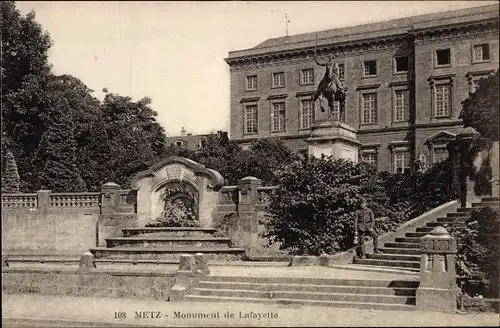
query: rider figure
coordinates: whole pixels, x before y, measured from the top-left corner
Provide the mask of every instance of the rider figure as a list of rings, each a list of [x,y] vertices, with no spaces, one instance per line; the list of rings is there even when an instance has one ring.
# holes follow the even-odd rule
[[[318,88],[315,94],[312,98],[313,101],[316,101],[322,94],[328,101],[328,105],[331,111],[333,107],[333,102],[338,99],[342,104],[345,98],[345,94],[344,89],[339,77],[339,67],[337,63],[334,63],[333,59],[334,59],[333,55],[329,55],[327,61],[323,62],[319,62],[315,56],[314,59],[317,65],[325,67],[325,74],[318,86]],[[326,96],[329,90],[332,94],[331,96]]]

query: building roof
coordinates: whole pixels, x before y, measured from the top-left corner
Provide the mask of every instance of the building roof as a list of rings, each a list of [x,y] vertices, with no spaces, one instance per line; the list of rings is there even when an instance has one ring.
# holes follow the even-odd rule
[[[408,17],[381,22],[367,24],[326,30],[316,32],[299,34],[268,39],[254,47],[249,49],[229,52],[229,60],[235,58],[302,48],[312,47],[335,43],[340,43],[380,37],[393,36],[405,34],[411,31],[426,29],[430,29],[442,26],[457,24],[488,19],[498,19],[499,15],[499,4],[492,4],[494,5],[481,6],[470,8]]]

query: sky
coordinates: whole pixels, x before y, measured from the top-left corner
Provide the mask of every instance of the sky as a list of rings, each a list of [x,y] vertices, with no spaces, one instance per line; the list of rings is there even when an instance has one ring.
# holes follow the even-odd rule
[[[179,135],[183,126],[188,133],[202,134],[220,130],[229,131],[229,68],[224,59],[232,51],[251,48],[269,38],[285,36],[287,26],[289,35],[362,24],[429,13],[499,3],[495,1],[289,1],[228,2],[224,1],[197,2],[113,1],[84,1],[80,2],[64,1],[23,1],[16,4],[24,15],[33,9],[36,14],[36,19],[50,35],[54,43],[48,56],[55,74],[70,74],[82,80],[94,93],[97,98],[104,99],[102,89],[138,100],[146,96],[152,98],[152,108],[158,112],[158,120],[169,136]],[[289,22],[285,25],[285,13]]]

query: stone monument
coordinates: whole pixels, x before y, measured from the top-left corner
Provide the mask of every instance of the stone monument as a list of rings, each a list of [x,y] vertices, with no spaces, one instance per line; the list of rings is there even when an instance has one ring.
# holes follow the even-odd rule
[[[338,65],[333,63],[333,56],[330,55],[328,59],[325,63],[320,63],[315,57],[315,61],[318,65],[326,67],[325,74],[318,86],[316,93],[311,99],[317,101],[322,96],[328,100],[328,110],[327,119],[319,120],[311,127],[311,136],[307,141],[309,145],[308,152],[310,156],[320,157],[322,155],[338,158],[348,159],[356,163],[358,162],[358,155],[360,143],[357,139],[356,134],[357,130],[353,127],[345,123],[345,112],[346,108],[345,104],[347,88],[341,84],[338,74]],[[332,115],[334,101],[339,101],[339,120],[333,120]]]

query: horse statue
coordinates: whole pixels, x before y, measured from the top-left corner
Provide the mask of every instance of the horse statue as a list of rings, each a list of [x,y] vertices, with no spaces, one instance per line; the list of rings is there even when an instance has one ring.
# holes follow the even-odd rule
[[[341,121],[345,121],[345,110],[346,88],[342,84],[339,77],[339,69],[338,64],[333,62],[333,56],[329,54],[328,60],[324,62],[320,62],[315,56],[314,59],[317,65],[326,67],[325,73],[319,84],[316,92],[311,99],[316,102],[320,96],[327,98],[329,110],[328,115],[330,117],[333,111],[334,101],[339,101],[339,108],[340,112],[339,118]],[[322,107],[320,107],[323,113],[326,110]]]

